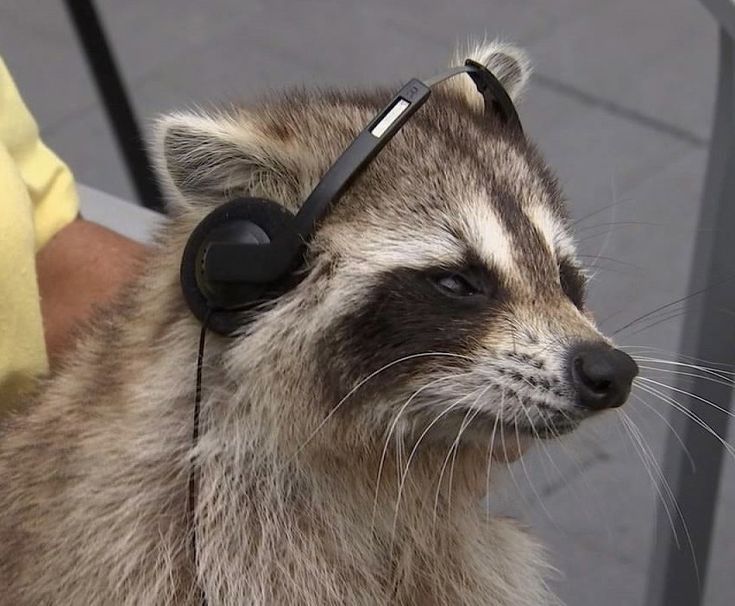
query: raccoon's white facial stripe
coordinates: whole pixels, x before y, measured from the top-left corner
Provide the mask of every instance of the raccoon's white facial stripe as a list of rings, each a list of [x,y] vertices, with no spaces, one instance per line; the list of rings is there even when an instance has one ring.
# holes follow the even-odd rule
[[[560,258],[576,258],[576,251],[573,242],[564,225],[548,208],[540,205],[534,205],[527,210],[527,216],[544,238],[553,254]]]
[[[411,226],[405,226],[407,231],[400,229],[389,229],[377,230],[374,225],[364,231],[361,237],[355,238],[353,232],[343,232],[338,229],[325,228],[321,232],[332,241],[332,246],[353,259],[362,259],[369,272],[389,271],[398,268],[409,268],[420,269],[428,267],[446,265],[459,262],[463,259],[464,246],[448,231],[433,229],[417,224],[411,231]]]
[[[489,201],[484,199],[475,199],[474,203],[464,218],[469,239],[478,254],[489,266],[493,266],[507,274],[512,274],[514,267],[513,250],[511,238],[496,212]]]

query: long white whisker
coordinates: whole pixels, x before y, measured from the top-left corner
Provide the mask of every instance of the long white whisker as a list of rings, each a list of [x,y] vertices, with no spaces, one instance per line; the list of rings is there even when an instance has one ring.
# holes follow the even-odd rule
[[[632,416],[624,411],[621,412],[631,424],[631,428],[638,437],[643,450],[647,453],[647,457],[650,462],[655,473],[663,485],[668,497],[676,504],[676,500],[668,482],[651,449],[648,445],[638,424],[633,420]]]
[[[714,368],[706,366],[687,363],[644,356],[634,355],[635,359],[643,362],[654,363],[671,366],[678,366],[706,373],[723,380],[733,382],[735,373],[721,369]]]
[[[663,388],[672,390],[683,395],[693,398],[701,402],[711,406],[717,410],[731,417],[735,418],[735,413],[732,412],[698,395],[658,381],[645,377],[638,377],[637,379],[647,383],[651,383]]]
[[[523,471],[528,481],[530,487],[534,495],[545,514],[555,527],[558,528],[557,524],[546,507],[543,500],[536,489],[531,479],[524,461],[522,454],[518,458]],[[537,438],[539,437],[532,420],[525,405],[519,401],[522,410],[529,422],[531,428],[534,432]],[[519,453],[522,453],[518,426],[517,419],[515,422],[515,431],[517,446],[519,450]]]
[[[391,437],[394,432],[400,417],[413,400],[421,393],[427,389],[439,383],[453,379],[459,378],[466,375],[465,373],[454,375],[447,375],[434,380],[422,386],[412,393],[396,414],[390,426],[385,439],[376,480],[376,484],[371,522],[372,529],[377,511],[377,504],[381,478],[388,452]],[[400,469],[399,465],[396,469]]]
[[[639,363],[638,365],[640,369],[647,370],[668,375],[691,377],[708,381],[712,383],[728,386],[733,386],[734,382],[731,380],[723,380],[702,374],[682,371],[674,369],[667,369],[644,365]]]
[[[453,446],[452,462],[450,468],[448,483],[448,492],[449,496],[448,503],[448,511],[451,511],[451,496],[456,459],[459,448],[461,437],[466,429],[468,427],[481,411],[481,406],[477,406],[477,403],[483,395],[487,392],[491,385],[488,385],[477,397],[473,403],[474,411],[469,417],[466,415],[464,417]]]
[[[508,464],[507,468],[512,481],[525,507],[530,509],[530,506],[518,482],[517,481],[513,472],[512,465]],[[502,417],[503,417],[504,407],[499,408],[501,432],[500,436],[501,438],[501,444],[505,460],[508,461],[508,453],[506,445],[505,436],[504,425]]]
[[[613,533],[609,521],[609,517],[602,509],[599,502],[599,493],[594,490],[590,483],[586,479],[587,475],[577,456],[574,455],[572,450],[566,445],[560,434],[556,430],[555,425],[553,421],[550,427],[556,439],[556,444],[563,450],[574,466],[580,480],[583,486],[594,498],[591,502],[587,499],[584,499],[580,493],[572,484],[566,483],[566,489],[570,490],[580,503],[583,502],[591,503],[594,508],[597,515],[595,520],[602,520],[604,524],[607,535],[612,541]],[[565,479],[565,473],[555,465],[560,479]],[[560,410],[565,418],[569,418],[565,412]]]
[[[664,354],[672,356],[676,360],[669,360],[661,358],[651,358],[651,360],[656,360],[665,363],[673,363],[680,364],[682,360],[687,360],[701,365],[703,369],[708,369],[714,371],[722,372],[728,374],[735,374],[735,371],[729,371],[724,368],[717,368],[717,366],[733,368],[733,364],[727,364],[684,354],[682,353],[649,346],[622,345],[618,345],[618,348],[628,351],[634,352],[638,351],[651,354]]]
[[[668,519],[677,548],[679,548],[680,544],[673,517],[668,502],[661,489],[662,483],[653,471],[652,464],[648,452],[641,443],[641,438],[635,434],[632,428],[633,423],[629,416],[622,409],[617,409],[616,411],[631,441],[658,496]]]
[[[686,520],[673,492],[663,472],[657,462],[653,454],[646,444],[640,429],[630,417],[621,411],[628,419],[632,425],[631,430],[638,434],[640,443],[643,449],[647,450],[651,463],[664,487],[668,496],[675,508],[678,518],[681,522],[685,533],[692,558],[694,566],[698,584],[700,583],[700,575],[698,566],[696,559],[693,542]],[[678,539],[672,525],[673,534],[678,547]]]
[[[400,363],[418,358],[435,356],[440,357],[449,357],[472,361],[471,357],[447,352],[423,352],[402,357],[387,364],[370,374],[355,385],[329,412],[325,417],[307,438],[303,444],[298,447],[292,458],[296,458],[298,455],[332,417],[342,405],[364,385],[381,373]]]
[[[692,471],[696,471],[696,466],[693,458],[689,450],[684,443],[680,435],[666,417],[653,406],[651,405],[635,393],[631,393],[631,396],[659,417],[666,425],[670,429],[687,456]]]
[[[454,449],[458,444],[462,433],[464,429],[466,420],[472,412],[474,407],[479,400],[488,390],[493,384],[489,384],[477,396],[465,414],[460,425],[457,436],[449,448],[440,470],[435,497],[432,523],[434,529],[436,525],[437,514],[442,482],[445,471]],[[447,504],[447,510],[449,511],[451,507],[451,486],[449,486],[449,490]]]
[[[642,385],[638,384],[638,387],[645,392],[651,394],[692,420],[714,437],[716,438],[733,458],[735,461],[735,449],[723,438],[718,434],[705,422],[696,414],[669,396],[666,395],[659,390],[649,385]]]
[[[489,507],[490,483],[490,475],[492,463],[492,455],[496,433],[499,421],[499,416],[496,415],[488,445],[486,452],[487,461],[486,470],[486,522],[489,522],[490,511]],[[500,408],[502,409],[505,395],[505,390],[502,391]]]
[[[610,242],[613,231],[613,227],[616,222],[616,218],[618,207],[614,202],[615,202],[617,195],[617,189],[615,183],[614,175],[611,175],[611,191],[613,202],[613,204],[610,208],[610,225],[607,233],[604,238],[596,256],[592,263],[592,265],[596,264],[607,248]],[[593,273],[590,277],[590,281],[595,279],[600,270]]]
[[[394,534],[396,527],[399,507],[410,466],[421,442],[433,427],[445,416],[458,406],[462,402],[478,390],[466,394],[451,404],[445,407],[431,422],[422,432],[414,445],[407,459],[405,467],[400,479],[397,495],[394,515],[393,528]]]

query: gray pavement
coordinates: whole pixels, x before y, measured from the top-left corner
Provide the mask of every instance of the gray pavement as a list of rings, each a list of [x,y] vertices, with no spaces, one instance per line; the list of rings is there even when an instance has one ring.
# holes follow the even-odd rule
[[[252,99],[269,90],[295,84],[350,85],[400,81],[410,76],[431,74],[445,64],[451,48],[469,36],[501,36],[527,47],[538,67],[520,111],[526,129],[558,173],[569,198],[583,252],[594,270],[591,304],[606,331],[615,331],[640,315],[686,294],[714,97],[717,54],[716,24],[696,0],[459,0],[439,2],[372,0],[208,0],[99,0],[99,4],[141,119],[148,121],[159,112],[213,100]],[[553,585],[569,606],[642,606],[655,525],[653,521],[657,492],[632,440],[621,429],[620,416],[612,413],[559,444],[549,444],[533,453],[523,469],[517,465],[506,481],[507,495],[492,498],[492,507],[523,517],[545,540],[560,576]],[[134,196],[61,3],[48,0],[4,0],[0,5],[0,48],[48,142],[70,164],[81,182],[128,200]],[[735,505],[735,467],[729,459],[724,473],[706,601],[707,606],[735,604],[735,523],[730,515]],[[673,359],[680,333],[680,316],[660,313],[621,331],[615,338],[624,346],[661,348],[658,357]],[[640,428],[655,458],[661,458],[671,406],[641,393],[624,411]],[[668,383],[673,376],[646,370],[648,375]],[[723,310],[723,322],[732,320],[732,310]]]

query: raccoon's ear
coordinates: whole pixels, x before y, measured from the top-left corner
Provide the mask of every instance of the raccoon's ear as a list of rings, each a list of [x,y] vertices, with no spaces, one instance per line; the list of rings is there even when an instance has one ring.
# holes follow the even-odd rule
[[[240,195],[268,197],[275,199],[286,195],[283,189],[293,182],[295,167],[276,140],[266,134],[244,111],[231,114],[176,113],[164,116],[158,120],[156,131],[155,159],[160,176],[172,195],[174,205],[193,206],[203,204],[219,203]]]
[[[471,44],[463,49],[461,48],[456,52],[451,65],[462,65],[466,59],[471,59],[486,66],[502,84],[513,101],[517,101],[523,92],[532,72],[530,61],[528,56],[524,50],[513,45],[494,40],[495,41]],[[462,96],[474,111],[483,111],[483,101],[475,86],[467,76],[451,78],[446,84]]]

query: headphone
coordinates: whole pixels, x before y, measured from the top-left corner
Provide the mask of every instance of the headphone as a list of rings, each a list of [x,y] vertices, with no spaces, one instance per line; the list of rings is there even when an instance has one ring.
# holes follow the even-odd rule
[[[425,82],[413,78],[403,86],[389,103],[374,117],[326,172],[295,215],[275,201],[253,197],[238,198],[222,204],[203,219],[192,232],[184,249],[180,270],[180,281],[185,300],[195,317],[208,329],[226,336],[234,335],[245,322],[242,311],[281,295],[289,289],[289,275],[303,263],[306,246],[313,235],[319,222],[354,180],[412,116],[429,98],[432,86],[461,73],[468,74],[483,97],[485,114],[496,114],[505,123],[522,131],[521,123],[511,98],[501,83],[484,65],[468,59],[464,65],[453,68]]]

